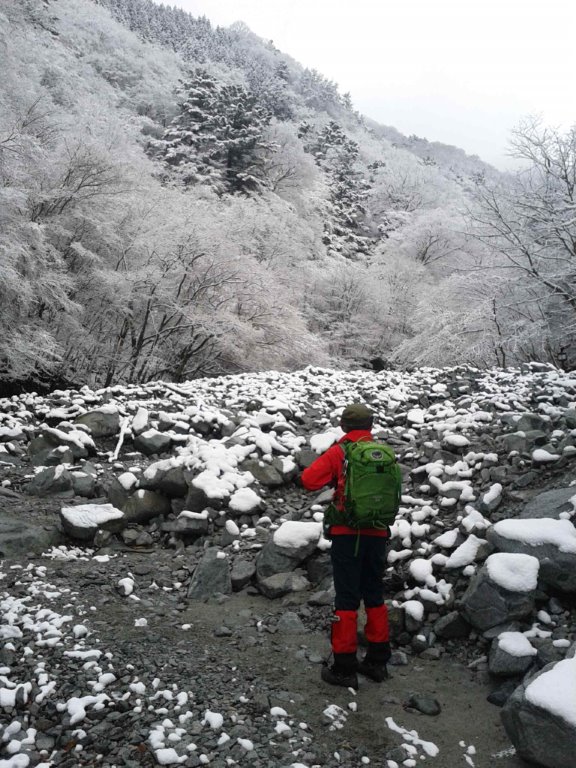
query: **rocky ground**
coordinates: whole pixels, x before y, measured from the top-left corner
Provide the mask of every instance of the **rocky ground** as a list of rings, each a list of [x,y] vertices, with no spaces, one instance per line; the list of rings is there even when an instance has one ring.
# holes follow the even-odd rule
[[[516,757],[501,724],[498,709],[485,699],[493,686],[482,668],[444,654],[438,658],[396,652],[389,682],[379,685],[363,678],[358,692],[330,688],[319,680],[319,665],[328,653],[329,608],[311,608],[302,594],[274,601],[244,592],[206,602],[188,602],[185,591],[172,586],[188,564],[185,553],[175,558],[170,551],[158,550],[149,553],[119,552],[105,562],[96,562],[90,553],[78,555],[83,559],[36,558],[16,569],[12,561],[1,587],[14,596],[28,596],[33,585],[35,597],[56,614],[72,617],[65,627],[86,626],[81,648],[99,650],[103,656],[90,662],[63,658],[64,649],[75,647],[74,637],[53,649],[38,648],[25,630],[22,644],[34,650],[30,657],[5,649],[0,657],[16,679],[26,680],[42,659],[47,659],[45,670],[57,680],[57,698],[62,701],[93,693],[101,676],[111,673],[116,678],[102,688],[111,701],[102,711],[88,710],[87,718],[76,725],[56,707],[28,704],[8,716],[31,720],[42,729],[42,739],[37,742],[38,758],[60,766],[102,765],[149,766],[158,765],[149,741],[156,728],[169,719],[177,729],[182,713],[193,713],[177,746],[197,745],[184,765],[228,766],[227,759],[256,766],[287,766],[297,763],[325,766],[388,766],[388,758],[402,765],[407,756],[403,744],[414,747],[418,761],[444,766],[474,765],[516,768],[526,764]],[[130,572],[135,578],[134,600],[119,594],[117,583]],[[221,730],[202,724],[207,710],[224,716]],[[439,750],[437,758],[419,740],[433,744]],[[469,657],[481,658],[474,646],[465,650]],[[237,740],[248,739],[254,748],[247,751]],[[324,713],[338,706],[335,722]],[[272,712],[279,707],[287,714],[275,717]],[[136,698],[142,702],[141,711],[134,712]],[[176,704],[183,693],[187,697],[184,704]],[[225,732],[231,739],[218,745]],[[142,684],[142,692],[130,689]]]
[[[518,685],[563,659],[574,640],[576,586],[563,580],[575,555],[554,550],[559,567],[531,590],[520,615],[507,591],[489,583],[503,609],[490,611],[486,626],[476,619],[475,589],[486,576],[485,560],[503,547],[496,523],[531,513],[527,502],[536,499],[537,513],[571,527],[573,459],[576,449],[576,379],[555,370],[531,368],[523,372],[425,371],[401,375],[308,371],[135,388],[55,393],[44,398],[28,395],[0,402],[0,598],[2,650],[0,654],[1,768],[64,766],[242,765],[286,767],[375,765],[392,768],[430,763],[442,767],[525,766],[502,725],[500,708]],[[394,655],[390,680],[380,686],[362,678],[359,692],[331,688],[320,681],[319,666],[327,656],[331,599],[329,559],[320,524],[325,497],[304,494],[296,482],[297,472],[336,438],[339,408],[358,398],[371,403],[379,415],[377,431],[396,447],[405,477],[403,504],[392,538],[385,582],[392,620]],[[519,671],[515,659],[497,652],[499,635],[506,630],[530,638],[533,655]],[[278,546],[274,538],[289,523],[306,526],[308,541]],[[89,514],[113,507],[116,517],[99,524],[62,513],[89,504]],[[550,555],[517,542],[513,551]],[[554,768],[571,768],[569,762],[539,763]],[[543,500],[542,491],[565,489]]]

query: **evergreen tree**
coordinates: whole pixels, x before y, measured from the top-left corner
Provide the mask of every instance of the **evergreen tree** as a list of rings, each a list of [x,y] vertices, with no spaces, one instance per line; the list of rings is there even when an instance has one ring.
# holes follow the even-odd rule
[[[186,185],[198,183],[208,183],[219,192],[257,192],[265,183],[263,172],[264,152],[269,152],[274,148],[265,139],[264,132],[270,121],[270,114],[256,103],[256,99],[243,88],[236,85],[221,86],[205,71],[197,70],[192,78],[183,88],[184,96],[179,105],[180,111],[162,138],[150,143],[150,154],[161,158],[176,170],[177,177]]]
[[[358,160],[359,150],[357,143],[348,138],[339,124],[331,120],[315,139],[310,139],[310,126],[301,126],[300,134],[308,140],[308,148],[313,154],[318,165],[328,174],[330,191],[330,215],[325,224],[324,243],[330,253],[339,254],[351,259],[367,254],[370,250],[372,243],[363,225],[366,217],[366,208],[364,203],[370,186],[359,168]]]

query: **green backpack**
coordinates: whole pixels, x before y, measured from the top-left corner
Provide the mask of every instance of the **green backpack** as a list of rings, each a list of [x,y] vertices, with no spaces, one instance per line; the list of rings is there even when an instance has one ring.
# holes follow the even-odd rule
[[[359,441],[342,443],[345,457],[344,464],[345,487],[344,492],[344,510],[339,512],[334,507],[331,514],[335,519],[326,521],[332,524],[343,524],[353,528],[371,528],[384,529],[393,523],[400,505],[402,476],[393,449],[386,444],[370,441]]]

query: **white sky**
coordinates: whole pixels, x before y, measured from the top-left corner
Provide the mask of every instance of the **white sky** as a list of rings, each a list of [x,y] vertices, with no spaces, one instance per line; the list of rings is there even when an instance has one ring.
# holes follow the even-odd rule
[[[356,109],[367,116],[401,131],[460,147],[501,168],[512,165],[506,154],[510,130],[529,114],[541,114],[547,124],[564,128],[576,122],[576,102],[574,98],[574,31],[576,27],[576,0],[163,0],[224,26],[240,20],[305,66],[314,68],[339,85],[341,92],[349,91]]]

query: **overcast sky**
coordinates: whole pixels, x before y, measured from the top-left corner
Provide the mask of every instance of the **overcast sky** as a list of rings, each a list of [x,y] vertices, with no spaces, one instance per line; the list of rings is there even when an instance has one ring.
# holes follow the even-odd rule
[[[403,132],[458,146],[503,169],[512,163],[506,156],[510,131],[524,115],[541,114],[547,124],[562,127],[576,123],[576,101],[574,97],[574,31],[576,27],[576,0],[163,0],[224,26],[240,20],[305,66],[316,69],[351,94],[354,105],[363,114]]]

